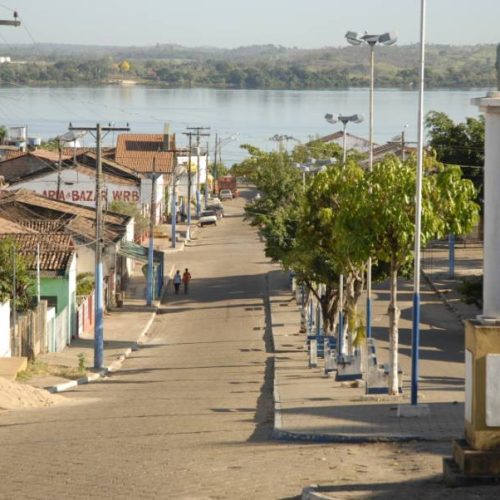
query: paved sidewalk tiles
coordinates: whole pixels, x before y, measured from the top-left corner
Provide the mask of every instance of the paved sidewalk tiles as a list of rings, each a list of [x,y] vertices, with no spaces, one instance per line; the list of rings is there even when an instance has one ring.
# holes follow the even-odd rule
[[[404,380],[404,395],[400,397],[378,396],[366,396],[364,387],[358,388],[348,387],[323,375],[322,359],[317,368],[309,368],[305,343],[305,334],[299,332],[300,311],[288,286],[288,280],[281,272],[270,273],[270,300],[275,350],[275,402],[276,418],[273,436],[278,439],[323,442],[355,442],[429,440],[449,440],[463,436],[463,368],[460,361],[464,357],[462,352],[444,353],[449,359],[439,360],[448,343],[451,349],[460,351],[459,344],[463,343],[462,326],[434,293],[428,290],[422,307],[430,310],[423,318],[429,331],[423,336],[421,364],[420,401],[430,406],[430,416],[421,418],[397,418],[397,404],[409,404],[409,346],[403,331],[408,328],[408,314],[402,314],[406,319],[401,321],[401,336],[400,353],[401,365],[406,374]],[[382,299],[375,304],[375,317],[374,328],[382,338],[387,319],[384,310],[388,306]],[[382,359],[387,356],[387,343],[380,338],[377,342],[378,357]],[[406,312],[410,306],[409,294],[402,294],[404,298],[400,303],[402,311]],[[441,332],[443,322],[452,331],[448,341],[443,341],[447,332]],[[381,290],[378,296],[386,300],[387,296]]]

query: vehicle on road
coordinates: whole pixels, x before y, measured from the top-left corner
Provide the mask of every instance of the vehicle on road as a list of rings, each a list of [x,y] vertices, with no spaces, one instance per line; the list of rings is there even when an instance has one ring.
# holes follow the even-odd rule
[[[213,210],[205,210],[200,213],[199,223],[201,227],[202,227],[206,225],[217,225],[217,215],[215,211]]]
[[[231,190],[229,189],[223,189],[219,192],[219,196],[221,200],[223,200],[227,199],[232,200],[233,198],[233,194]]]
[[[224,210],[222,204],[213,204],[209,203],[205,208],[207,210],[211,210],[215,212],[219,220],[223,218],[224,216]]]
[[[226,176],[222,176],[217,179],[216,184],[216,193],[219,193],[219,197],[223,199],[220,192],[230,190],[234,199],[238,196],[237,181],[236,177],[229,175]]]

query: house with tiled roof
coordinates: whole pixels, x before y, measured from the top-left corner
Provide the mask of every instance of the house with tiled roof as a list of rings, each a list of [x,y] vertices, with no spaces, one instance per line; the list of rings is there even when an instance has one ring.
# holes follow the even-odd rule
[[[144,204],[147,197],[151,197],[152,173],[155,171],[157,200],[155,204],[157,213],[156,220],[161,220],[161,216],[168,210],[164,203],[166,191],[172,182],[175,160],[175,136],[171,134],[139,134],[126,133],[118,135],[114,160],[118,163],[131,169],[145,177],[142,186],[142,198]]]
[[[28,229],[26,233],[9,233],[0,234],[0,240],[7,238],[15,242],[18,249],[18,254],[22,256],[35,278],[36,286],[40,291],[40,300],[47,300],[47,329],[41,350],[48,352],[58,352],[71,342],[77,331],[76,314],[77,309],[76,298],[76,286],[77,268],[76,249],[73,239],[69,234],[57,233],[42,234]]]
[[[75,243],[77,255],[77,273],[87,272],[94,273],[95,267],[95,209],[57,200],[47,198],[34,192],[22,189],[17,191],[0,191],[0,212],[3,218],[28,228],[41,231],[47,233],[57,231],[70,235]],[[117,289],[117,283],[125,283],[132,270],[133,263],[128,255],[122,255],[121,250],[122,243],[128,242],[133,245],[134,222],[132,217],[108,211],[103,213],[103,229],[102,234],[104,246],[103,255],[104,287],[106,304],[112,305]]]
[[[153,171],[169,176],[172,172],[174,160],[173,146],[169,135],[159,134],[139,134],[125,133],[118,135],[115,154],[115,161],[120,164],[126,166],[139,173],[150,173]]]
[[[347,150],[354,150],[358,151],[362,153],[369,153],[370,141],[359,136],[346,132],[346,144]],[[309,142],[314,142],[319,141],[327,143],[333,143],[337,144],[341,147],[343,147],[343,132],[344,131],[340,130],[336,132],[322,137],[317,138]],[[378,146],[374,142],[374,147]]]

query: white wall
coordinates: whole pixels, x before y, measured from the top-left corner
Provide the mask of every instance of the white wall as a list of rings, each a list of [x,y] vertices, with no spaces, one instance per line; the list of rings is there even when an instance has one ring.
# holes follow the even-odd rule
[[[0,357],[11,357],[10,331],[10,300],[0,304]]]
[[[67,342],[70,343],[72,339],[72,335],[76,337],[77,332],[76,303],[76,285],[77,267],[77,263],[76,254],[73,254],[72,260],[69,268],[68,275],[69,306],[68,325],[68,337]]]
[[[63,169],[61,172],[61,178],[59,194],[59,200],[80,204],[84,206],[95,207],[95,176],[87,175],[72,169]],[[127,183],[121,184],[110,182],[106,182],[106,175],[104,175],[103,191],[103,196],[110,205],[114,201],[124,201],[140,203],[141,194],[141,190],[140,186]],[[25,188],[36,192],[50,198],[57,198],[58,175],[56,171],[41,177],[12,185],[7,189],[14,189]]]
[[[162,174],[156,181],[156,195],[155,199],[156,211],[156,223],[159,223],[165,210],[165,189],[169,189],[165,182],[165,178]],[[140,196],[144,214],[149,217],[151,200],[152,180],[148,178],[143,178],[141,182],[141,198]]]
[[[204,184],[206,180],[207,164],[207,155],[200,155],[200,183]],[[186,156],[180,156],[176,158],[179,170],[186,171],[189,158]],[[197,181],[197,176],[196,172],[197,166],[197,155],[192,155],[191,159],[192,171],[195,185]]]

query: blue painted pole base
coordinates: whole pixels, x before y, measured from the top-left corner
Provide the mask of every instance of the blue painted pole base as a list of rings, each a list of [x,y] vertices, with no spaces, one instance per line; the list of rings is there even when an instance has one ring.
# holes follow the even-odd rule
[[[372,301],[370,297],[367,297],[366,302],[366,337],[371,339],[372,335]]]
[[[420,332],[419,328],[420,320],[420,294],[416,292],[413,296],[413,307],[412,330],[412,346],[411,369],[411,405],[418,405],[418,387],[419,365],[419,338]]]

